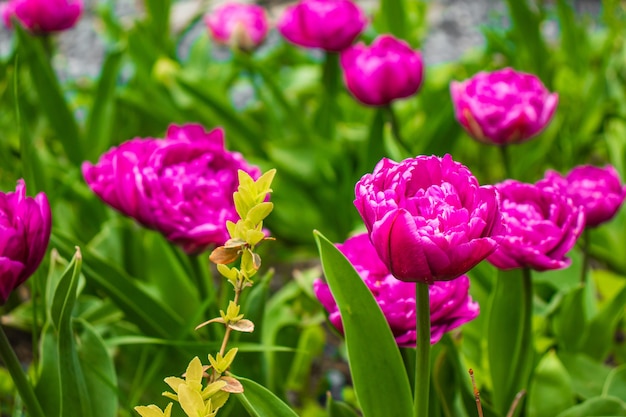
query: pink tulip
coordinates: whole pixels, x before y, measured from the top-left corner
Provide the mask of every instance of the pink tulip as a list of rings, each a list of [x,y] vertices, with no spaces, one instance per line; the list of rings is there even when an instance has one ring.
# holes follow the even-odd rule
[[[626,187],[622,184],[619,174],[614,167],[608,165],[603,168],[587,165],[574,167],[565,177],[554,171],[547,171],[545,179],[538,182],[539,186],[555,187],[569,196],[575,204],[583,207],[587,227],[595,227],[613,218],[621,206],[626,196]]]
[[[34,198],[26,196],[26,187],[23,180],[18,180],[15,192],[4,193],[0,192],[0,227],[2,231],[0,235],[0,303],[4,304],[13,290],[29,278],[37,269],[46,253],[51,231],[51,210],[45,193],[40,193]]]
[[[83,0],[10,0],[0,6],[0,13],[7,27],[12,27],[12,19],[15,18],[28,30],[35,33],[47,33],[66,30],[74,26],[82,13],[83,9]]]
[[[233,195],[238,186],[238,170],[243,170],[255,178],[261,174],[258,169],[249,165],[239,153],[227,151],[224,147],[224,134],[221,128],[207,132],[201,125],[188,124],[181,126],[171,125],[168,129],[165,139],[137,138],[127,141],[103,154],[97,164],[84,163],[82,169],[85,180],[94,193],[106,203],[123,214],[133,218],[146,227],[159,231],[168,239],[190,254],[199,253],[213,246],[223,245],[229,237],[225,224],[227,220],[236,221],[238,217],[234,206]]]
[[[501,209],[503,216],[503,223],[506,230],[498,248],[487,260],[497,267],[503,269],[526,267],[540,271],[566,268],[572,261],[566,257],[567,252],[571,249],[582,232],[585,220],[583,211],[568,197],[557,189],[523,183],[513,180],[507,180],[496,185],[501,197]]]
[[[366,226],[376,251],[393,276],[403,281],[431,283],[455,279],[469,270],[494,251],[497,245],[501,219],[497,191],[492,187],[480,187],[477,180],[465,166],[452,160],[450,154],[443,157],[421,156],[405,160],[399,163],[386,159],[380,161],[372,174],[365,174],[356,185],[354,203]]]
[[[551,120],[558,103],[558,94],[549,92],[535,75],[514,71],[510,67],[490,73],[480,72],[470,79],[460,82],[452,82],[450,87],[456,118],[466,131],[473,137],[482,142],[498,145],[524,142],[541,132]]]
[[[394,278],[378,256],[366,233],[349,238],[344,244],[336,245],[353,265],[375,298],[388,322],[399,346],[415,347],[416,339],[415,283],[403,282]],[[431,344],[437,343],[444,334],[477,317],[479,313],[479,305],[469,296],[469,280],[466,275],[453,280],[444,282],[436,282],[429,287],[430,298]],[[319,278],[314,283],[314,293],[329,314],[329,320],[338,330],[343,331],[340,312],[327,284]]]
[[[278,22],[277,29],[287,40],[296,45],[309,48],[319,48],[333,52],[339,52],[351,45],[366,27],[367,19],[364,13],[356,4],[349,0],[301,0],[297,4],[287,7]]]
[[[360,101],[367,105],[378,106],[386,105],[396,99],[408,97],[416,93],[421,85],[423,77],[423,65],[420,53],[411,49],[407,43],[390,35],[381,35],[368,47],[361,43],[348,48],[341,52],[340,61],[343,71],[345,84],[352,95]]]
[[[264,40],[268,31],[268,25],[266,13],[263,7],[253,4],[231,3],[225,3],[220,6],[212,13],[205,17],[205,22],[212,36],[217,42],[229,45],[247,51],[255,50]]]

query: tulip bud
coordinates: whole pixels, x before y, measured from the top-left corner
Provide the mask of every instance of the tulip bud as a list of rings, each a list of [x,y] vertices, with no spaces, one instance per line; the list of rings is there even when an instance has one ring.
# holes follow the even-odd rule
[[[0,13],[7,27],[12,27],[12,19],[14,18],[27,29],[32,32],[40,34],[66,30],[74,26],[82,13],[83,9],[83,0],[10,0],[0,7]]]
[[[246,51],[251,51],[257,48],[264,40],[268,31],[268,26],[267,17],[264,9],[260,6],[252,4],[230,3],[226,3],[217,8],[214,12],[205,17],[205,22],[214,40],[220,43],[228,45],[233,48],[237,48]]]
[[[340,54],[340,63],[343,70],[345,84],[352,95],[360,101],[367,105],[378,106],[386,105],[396,99],[408,97],[416,93],[421,85],[423,77],[423,65],[420,53],[411,49],[407,43],[390,35],[381,35],[368,47],[361,43],[346,49]]]
[[[524,142],[541,132],[552,118],[558,103],[558,94],[550,93],[535,75],[514,71],[510,67],[490,73],[480,72],[470,79],[460,82],[452,82],[450,87],[456,118],[465,130],[474,138],[482,142],[498,145],[504,145]]]
[[[332,52],[339,52],[351,45],[367,25],[367,19],[364,13],[356,4],[349,0],[301,0],[297,4],[287,7],[278,22],[277,29],[288,41],[296,45],[309,48],[319,48]]]

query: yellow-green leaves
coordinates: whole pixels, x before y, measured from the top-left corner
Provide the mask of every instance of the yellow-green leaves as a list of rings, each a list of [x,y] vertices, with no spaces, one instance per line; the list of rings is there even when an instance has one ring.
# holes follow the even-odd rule
[[[212,368],[218,373],[221,374],[225,372],[231,365],[235,357],[238,350],[237,348],[232,348],[223,356],[218,352],[215,358],[209,354],[208,358]]]
[[[173,403],[169,403],[166,407],[165,410],[161,410],[160,408],[155,405],[143,406],[138,406],[134,408],[142,417],[170,417]]]

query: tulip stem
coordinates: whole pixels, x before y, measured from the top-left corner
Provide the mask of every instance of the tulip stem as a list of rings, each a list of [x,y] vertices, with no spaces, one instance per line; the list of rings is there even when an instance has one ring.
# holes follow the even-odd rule
[[[429,411],[430,366],[430,339],[431,335],[429,291],[429,287],[428,283],[416,282],[416,303],[417,321],[416,325],[417,335],[415,379],[414,406],[414,417],[429,417]]]
[[[512,172],[510,164],[510,159],[507,145],[500,145],[499,148],[501,156],[501,158],[504,170],[505,178],[509,179],[512,178]]]
[[[0,357],[4,363],[12,378],[15,386],[28,410],[30,417],[46,417],[35,394],[32,386],[27,379],[26,375],[14,351],[11,346],[2,326],[0,324]]]
[[[589,228],[585,228],[583,232],[582,239],[583,262],[582,266],[581,271],[580,281],[583,286],[586,285],[587,279],[587,275],[589,267],[589,257],[590,235]]]

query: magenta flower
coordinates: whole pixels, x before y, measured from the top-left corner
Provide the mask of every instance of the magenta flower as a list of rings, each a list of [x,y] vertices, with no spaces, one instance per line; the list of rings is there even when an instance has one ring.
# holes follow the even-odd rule
[[[28,30],[35,33],[47,33],[66,30],[74,26],[79,18],[83,10],[83,0],[10,0],[0,6],[0,13],[7,27],[12,27],[12,19],[15,18]]]
[[[558,105],[558,94],[549,92],[535,75],[514,71],[510,67],[490,73],[480,72],[470,79],[460,82],[452,82],[450,87],[456,118],[466,131],[473,137],[481,142],[499,145],[524,142],[541,132],[550,121]]]
[[[268,31],[268,23],[266,13],[263,7],[254,4],[232,3],[225,3],[220,6],[212,13],[205,17],[205,22],[212,36],[217,42],[229,45],[243,50],[250,51],[256,49],[264,40]]]
[[[341,52],[340,61],[344,76],[344,81],[349,91],[355,98],[367,105],[378,106],[386,105],[396,99],[408,97],[416,93],[421,85],[423,77],[423,65],[420,53],[411,49],[407,43],[390,35],[380,35],[369,47],[361,43],[350,47]]]
[[[575,204],[583,207],[585,213],[586,227],[595,227],[613,218],[621,206],[626,196],[626,187],[621,182],[619,174],[614,167],[608,165],[603,168],[589,165],[575,167],[565,176],[551,170],[547,171],[544,179],[538,182],[537,186],[555,187],[570,197]]]
[[[122,213],[133,218],[146,227],[159,231],[168,239],[191,254],[198,253],[211,246],[222,245],[229,237],[225,224],[227,220],[235,221],[237,217],[232,196],[238,186],[237,171],[241,169],[257,179],[260,174],[258,169],[249,165],[239,153],[227,151],[224,147],[224,132],[218,128],[207,133],[201,125],[188,124],[183,126],[172,125],[168,128],[165,139],[135,138],[111,149],[101,156],[97,164],[83,163],[82,169],[85,180],[94,193],[106,203]]]
[[[297,4],[287,7],[278,22],[277,29],[287,40],[296,45],[309,48],[319,48],[333,52],[339,52],[351,45],[366,27],[367,19],[364,13],[356,4],[349,0],[301,0]]]
[[[564,256],[572,248],[583,229],[585,220],[583,211],[573,203],[571,199],[557,189],[523,183],[513,180],[508,180],[496,185],[501,197],[501,210],[506,231],[498,248],[487,260],[497,267],[503,269],[526,267],[540,271],[566,268],[572,261]]]
[[[384,264],[378,257],[375,249],[372,245],[367,234],[363,233],[350,238],[344,244],[336,245],[353,265],[375,298],[388,322],[399,346],[408,347],[416,347],[416,326],[415,283],[403,282],[394,278]],[[466,275],[450,281],[437,282],[429,286],[430,300],[431,344],[437,343],[444,334],[477,317],[479,313],[479,305],[469,296],[469,280]],[[313,283],[315,294],[329,314],[329,320],[339,331],[343,332],[342,324],[339,310],[327,284],[319,278]]]
[[[46,252],[51,232],[51,210],[45,193],[40,193],[34,198],[26,196],[26,187],[23,180],[18,180],[15,192],[4,193],[0,192],[0,253],[0,303],[4,304],[13,290],[29,278],[39,266]]]
[[[434,156],[420,156],[397,163],[388,159],[381,160],[372,174],[365,174],[356,185],[354,203],[364,221],[376,251],[393,276],[403,281],[425,282],[431,284],[435,281],[447,281],[458,277],[469,270],[493,252],[496,248],[501,219],[497,193],[494,187],[480,187],[477,180],[465,166],[452,160],[449,154],[442,158]]]

